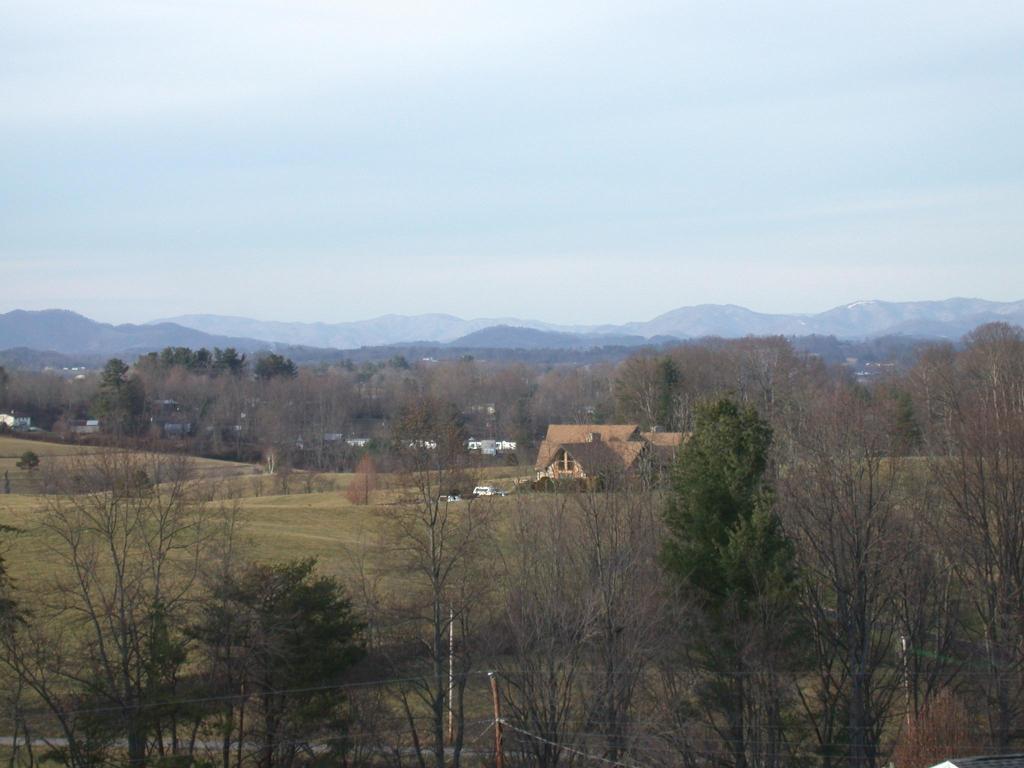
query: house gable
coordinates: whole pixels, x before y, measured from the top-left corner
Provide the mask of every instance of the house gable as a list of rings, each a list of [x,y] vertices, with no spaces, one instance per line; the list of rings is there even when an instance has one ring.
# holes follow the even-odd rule
[[[683,436],[679,433],[651,432],[642,434],[636,424],[600,424],[561,425],[553,424],[548,427],[547,436],[540,446],[535,466],[538,477],[583,479],[618,473],[635,471],[670,461]]]

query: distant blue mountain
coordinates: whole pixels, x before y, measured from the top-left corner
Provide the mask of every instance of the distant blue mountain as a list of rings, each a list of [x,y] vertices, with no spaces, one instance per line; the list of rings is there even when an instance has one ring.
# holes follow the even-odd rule
[[[336,324],[270,322],[213,315],[192,315],[141,325],[100,323],[68,310],[13,311],[0,315],[0,350],[19,348],[75,355],[135,354],[168,346],[233,347],[249,353],[263,349],[288,350],[302,344],[306,357],[320,351],[411,343],[418,341],[470,348],[513,349],[584,349],[607,346],[632,346],[708,336],[739,337],[750,335],[833,336],[843,339],[868,339],[889,335],[957,339],[979,325],[997,320],[1024,326],[1024,302],[994,302],[977,299],[954,298],[942,301],[906,302],[858,301],[817,314],[765,314],[732,305],[704,305],[678,308],[647,321],[595,326],[568,326],[528,320],[483,318],[468,320],[441,314],[410,316],[389,315],[370,320]]]
[[[583,333],[571,333],[559,331],[546,331],[533,328],[498,325],[475,331],[448,343],[449,346],[461,348],[511,349],[526,350],[549,349],[586,349],[598,347],[619,346],[632,347],[649,343],[647,339],[638,335]]]
[[[832,335],[846,339],[863,339],[895,334],[955,339],[981,324],[998,320],[1024,325],[1024,302],[995,302],[976,299],[955,298],[942,301],[902,302],[858,301],[816,314],[772,314],[755,312],[739,306],[707,304],[676,309],[645,321],[603,325],[560,325],[542,321],[511,318],[480,318],[468,320],[441,314],[410,316],[388,315],[365,321],[338,323],[271,323],[243,318],[208,315],[193,315],[171,318],[170,322],[204,332],[318,347],[347,348],[425,341],[448,343],[466,339],[471,346],[483,339],[504,340],[510,344],[556,343],[590,344],[585,337],[593,335],[620,337],[627,344],[633,336],[643,340],[713,336],[731,338],[752,335]],[[527,336],[524,330],[569,334],[572,338]],[[518,328],[515,334],[490,330],[497,328]],[[487,336],[473,335],[489,329]]]
[[[199,330],[167,322],[144,325],[100,323],[70,311],[53,309],[38,311],[16,310],[0,315],[0,349],[24,348],[75,355],[89,354],[106,355],[137,351],[159,350],[167,346],[207,347],[207,348],[232,346],[245,352],[268,348],[268,341],[212,335]]]

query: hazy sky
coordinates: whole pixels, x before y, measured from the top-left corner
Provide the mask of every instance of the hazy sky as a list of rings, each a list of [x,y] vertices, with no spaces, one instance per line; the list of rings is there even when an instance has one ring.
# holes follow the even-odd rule
[[[979,0],[702,2],[288,0],[0,0],[0,309],[64,307],[107,321],[133,322],[197,311],[272,319],[342,321],[392,313],[448,312],[462,316],[518,315],[559,322],[613,322],[646,318],[684,304],[738,303],[760,311],[816,311],[859,298],[918,299],[968,295],[1007,301],[1024,297],[1024,3]]]

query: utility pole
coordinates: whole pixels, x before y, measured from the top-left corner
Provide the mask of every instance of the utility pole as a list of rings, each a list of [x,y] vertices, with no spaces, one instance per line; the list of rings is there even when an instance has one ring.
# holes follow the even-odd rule
[[[449,743],[454,743],[454,704],[453,700],[454,692],[454,608],[450,605],[449,632],[449,669],[448,692],[448,739]]]
[[[488,674],[492,691],[494,714],[495,740],[495,768],[504,768],[502,722],[500,706],[500,700],[497,679],[495,674],[492,670]]]
[[[239,712],[239,728],[237,750],[237,767],[241,768],[242,764],[243,756],[244,728],[245,706],[246,699],[245,684],[245,680],[243,676],[240,689],[241,697]]]
[[[903,671],[903,677],[906,705],[906,721],[908,728],[913,726],[912,718],[912,699],[908,655],[908,643],[906,635],[900,634],[901,656]]]

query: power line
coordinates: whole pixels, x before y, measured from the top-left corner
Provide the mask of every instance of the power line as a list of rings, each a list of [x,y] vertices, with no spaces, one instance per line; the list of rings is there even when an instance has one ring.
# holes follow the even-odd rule
[[[285,689],[273,689],[247,694],[235,693],[202,697],[172,699],[134,704],[112,705],[101,707],[92,707],[61,711],[66,716],[124,711],[128,710],[133,711],[221,701],[245,701],[255,695],[270,694],[274,695],[311,693],[351,689],[378,687],[403,683],[427,681],[427,676],[383,679],[379,680]],[[455,672],[455,677],[460,678],[487,675],[482,671]]]
[[[622,768],[642,768],[637,764],[617,761],[602,757],[596,756],[550,740],[517,727],[502,719],[502,724],[508,729],[538,741],[552,746],[558,749],[571,753],[584,758],[588,760],[600,762],[608,765],[619,766]]]

